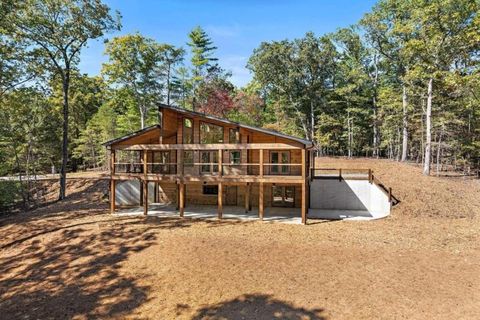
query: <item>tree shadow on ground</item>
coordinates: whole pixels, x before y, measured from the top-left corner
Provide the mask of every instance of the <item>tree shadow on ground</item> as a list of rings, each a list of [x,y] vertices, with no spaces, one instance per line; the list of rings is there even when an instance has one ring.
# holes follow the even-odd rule
[[[231,300],[221,302],[217,304],[204,307],[198,310],[192,319],[195,320],[211,320],[244,319],[266,319],[305,320],[325,320],[326,318],[321,315],[324,309],[314,309],[310,310],[303,308],[296,307],[287,302],[275,299],[271,295],[257,294],[247,294]]]
[[[188,227],[188,224],[180,225],[170,220],[148,219],[137,219],[132,221],[111,221],[94,224],[86,224],[58,230],[51,233],[14,246],[0,252],[0,313],[2,318],[7,319],[35,318],[42,319],[69,319],[75,317],[94,319],[135,315],[135,309],[148,301],[150,287],[137,284],[137,279],[121,271],[122,264],[132,254],[144,250],[156,242],[156,233],[153,229],[166,229]]]

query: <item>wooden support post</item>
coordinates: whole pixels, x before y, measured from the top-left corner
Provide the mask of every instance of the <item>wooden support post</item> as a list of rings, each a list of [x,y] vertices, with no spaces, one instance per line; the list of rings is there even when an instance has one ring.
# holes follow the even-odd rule
[[[184,198],[185,190],[185,184],[182,182],[180,182],[179,187],[179,197],[178,195],[179,201],[179,211],[180,217],[184,217],[184,204],[185,196]]]
[[[301,159],[302,167],[301,165],[302,174],[301,172],[302,178],[304,181],[306,178],[306,169],[307,171],[306,162],[306,151],[307,150],[303,149],[301,151]]]
[[[343,180],[342,179],[342,169],[339,169],[339,181]]]
[[[111,179],[110,182],[110,210],[112,214],[115,213],[115,209],[116,193],[115,195],[116,183],[115,185],[116,181],[113,179]]]
[[[306,181],[304,180],[302,184],[302,188],[301,193],[302,193],[301,210],[301,214],[302,224],[306,224],[307,222],[307,210],[306,191]]]
[[[147,180],[143,180],[143,201],[144,213],[142,213],[146,216],[148,213],[148,182]]]
[[[248,182],[245,187],[246,188],[245,193],[245,213],[249,213],[248,212],[250,208],[250,185]]]
[[[262,179],[263,177],[264,170],[263,161],[264,161],[263,156],[263,149],[260,149],[259,152],[259,166],[260,166],[259,171],[259,175]]]
[[[391,204],[392,200],[392,189],[390,186],[388,189],[388,195],[389,201]]]
[[[372,182],[372,171],[370,168],[368,171],[368,180],[371,185]]]
[[[111,176],[110,185],[110,210],[112,214],[115,212],[116,190],[115,192],[116,187],[116,183],[114,179],[113,180],[113,176],[115,173],[115,149],[111,149],[110,160],[110,172]]]
[[[263,220],[264,214],[264,184],[265,183],[261,182],[259,184],[259,216],[260,220]]]
[[[223,213],[223,186],[222,182],[219,182],[218,185],[218,219],[222,219]]]

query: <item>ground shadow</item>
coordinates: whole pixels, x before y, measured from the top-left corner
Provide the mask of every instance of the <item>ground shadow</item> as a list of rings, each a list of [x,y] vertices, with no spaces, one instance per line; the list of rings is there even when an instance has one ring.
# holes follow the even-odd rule
[[[113,219],[109,221],[98,221],[87,224],[70,225],[38,235],[22,242],[15,243],[0,252],[0,310],[1,318],[8,319],[68,319],[76,317],[91,319],[131,316],[135,316],[135,310],[149,299],[150,286],[138,285],[138,279],[121,272],[121,265],[131,255],[147,248],[156,242],[156,229],[188,228],[191,224],[174,219]]]
[[[276,299],[270,295],[260,294],[243,295],[237,298],[199,309],[193,317],[192,320],[202,320],[253,319],[260,319],[310,320],[324,320],[326,319],[322,314],[324,309],[315,309],[309,310],[304,308],[296,307],[287,302]]]

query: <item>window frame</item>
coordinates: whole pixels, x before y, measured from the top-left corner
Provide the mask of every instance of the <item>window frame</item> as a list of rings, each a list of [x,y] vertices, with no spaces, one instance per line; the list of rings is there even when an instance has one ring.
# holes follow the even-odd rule
[[[229,128],[229,143],[232,144],[236,144],[241,143],[241,137],[239,128]],[[234,138],[232,142],[232,131]],[[237,132],[238,134],[238,140],[237,137]]]
[[[230,150],[229,153],[229,161],[231,165],[240,165],[241,163],[241,150]],[[239,154],[238,155],[238,162],[233,161],[236,159],[233,155],[235,153]]]
[[[270,164],[278,164],[276,165],[271,165],[270,168],[270,174],[283,175],[289,175],[290,173],[290,166],[283,165],[281,165],[286,163],[283,160],[283,155],[286,154],[287,156],[287,160],[286,164],[290,164],[291,162],[291,152],[288,150],[279,150],[277,151],[270,151]],[[277,161],[279,162],[273,162],[273,154],[278,154]]]
[[[291,208],[295,207],[296,189],[296,187],[291,185],[272,185],[271,194],[271,199],[272,207],[287,207]],[[281,188],[282,198],[281,203],[274,201],[275,196],[274,191],[275,188]],[[287,194],[287,188],[291,188],[292,194],[292,202],[286,202]]]
[[[193,144],[194,142],[194,122],[192,118],[187,117],[183,117],[182,120],[182,144]],[[187,135],[185,134],[186,132],[186,128],[188,128],[190,132],[191,131],[189,135],[187,136],[190,136],[191,140],[189,143],[185,142]],[[187,127],[186,124],[186,122],[187,120],[191,122],[191,127]]]
[[[199,133],[200,143],[201,144],[209,144],[224,143],[224,139],[225,127],[221,125],[214,124],[214,123],[204,121],[200,121]],[[221,137],[220,141],[216,142],[203,142],[203,133],[202,128],[204,125],[209,126],[211,126],[221,128]]]
[[[202,185],[202,195],[209,196],[218,196],[218,185]],[[212,192],[205,192],[206,188],[207,190],[209,189],[214,191]],[[215,191],[216,189],[216,193]]]

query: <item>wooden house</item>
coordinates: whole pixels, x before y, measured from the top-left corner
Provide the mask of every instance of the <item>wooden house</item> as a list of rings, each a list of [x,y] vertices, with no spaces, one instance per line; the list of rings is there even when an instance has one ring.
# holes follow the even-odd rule
[[[222,218],[224,206],[241,206],[246,212],[256,206],[260,220],[264,217],[265,207],[291,207],[300,208],[302,222],[306,223],[309,200],[309,176],[312,163],[312,142],[269,130],[258,128],[171,106],[160,105],[160,123],[120,138],[109,141],[104,145],[110,150],[111,196],[111,212],[116,210],[117,185],[124,181],[135,181],[138,190],[126,190],[137,196],[145,215],[148,211],[149,204],[167,202],[177,206],[179,215],[183,216],[185,207],[191,204],[200,205],[217,205],[218,218]]]

